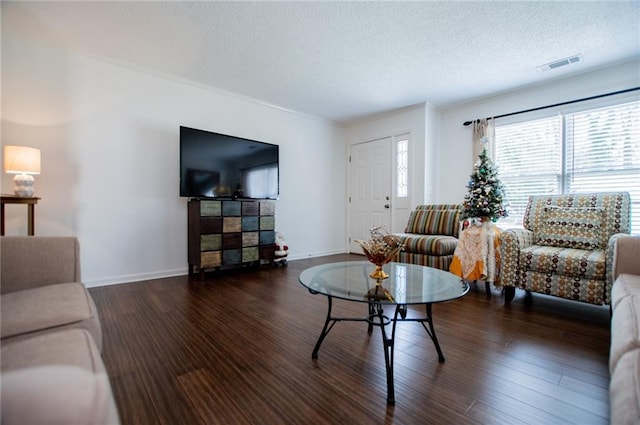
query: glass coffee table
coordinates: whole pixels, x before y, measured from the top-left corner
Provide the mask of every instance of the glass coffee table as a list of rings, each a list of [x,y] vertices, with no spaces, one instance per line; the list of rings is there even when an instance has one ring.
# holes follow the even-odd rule
[[[432,340],[438,355],[439,362],[445,362],[433,325],[432,304],[458,299],[468,293],[470,286],[454,274],[430,267],[403,263],[389,263],[382,268],[390,276],[386,279],[377,281],[369,276],[376,266],[368,261],[349,261],[324,264],[306,269],[299,275],[299,281],[313,294],[326,295],[328,302],[328,308],[324,326],[312,352],[312,358],[317,359],[321,344],[336,323],[342,321],[367,322],[369,334],[375,325],[381,329],[385,359],[387,386],[387,401],[390,405],[395,403],[393,368],[394,346],[397,321],[410,321],[420,323]],[[368,315],[364,317],[332,317],[333,298],[354,302],[360,302],[368,305]],[[424,317],[408,317],[408,305],[425,305],[426,313]],[[391,326],[391,332],[387,332],[387,326]],[[385,314],[385,307],[389,311],[389,315]]]

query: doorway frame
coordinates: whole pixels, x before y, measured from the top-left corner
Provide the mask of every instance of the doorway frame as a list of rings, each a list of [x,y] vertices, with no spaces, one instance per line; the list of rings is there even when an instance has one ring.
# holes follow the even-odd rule
[[[352,222],[352,204],[350,200],[353,188],[353,182],[351,181],[352,165],[351,158],[353,146],[373,142],[387,138],[391,139],[391,201],[390,217],[391,226],[388,232],[395,233],[402,233],[410,212],[410,208],[413,203],[414,170],[415,166],[413,159],[414,155],[414,148],[413,131],[409,130],[404,130],[362,140],[349,143],[347,157],[347,218],[347,233],[345,243],[347,248],[347,252],[351,252],[351,243],[352,233],[354,226]],[[397,171],[398,167],[397,154],[397,142],[401,140],[408,140],[407,153],[407,197],[397,198]]]

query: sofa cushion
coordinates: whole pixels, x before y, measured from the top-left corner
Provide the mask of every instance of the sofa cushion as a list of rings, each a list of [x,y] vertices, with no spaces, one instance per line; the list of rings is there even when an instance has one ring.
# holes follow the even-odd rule
[[[606,247],[606,241],[602,241],[602,223],[604,211],[600,208],[576,208],[548,206],[544,208],[543,218],[540,228],[535,232],[536,236],[536,243],[540,245],[591,250],[598,249]]]
[[[88,292],[82,283],[74,282],[49,285],[31,289],[3,294],[1,301],[1,316],[0,335],[2,339],[23,337],[40,332],[47,332],[53,329],[72,327],[87,329],[92,335],[97,345],[101,350],[102,344],[102,335],[96,307]]]
[[[604,250],[587,251],[578,249],[573,249],[546,246],[534,245],[520,250],[520,264],[524,271],[532,271],[540,273],[545,273],[562,275],[597,280],[604,280],[605,274],[606,259]]]
[[[36,287],[67,282],[81,282],[80,268],[79,245],[77,237],[3,236],[0,240],[2,249],[0,250],[2,267],[0,269],[0,275],[2,283],[0,290],[3,294]]]
[[[84,369],[68,366],[50,365],[16,370],[2,374],[2,398],[1,415],[3,423],[12,424],[119,424],[119,419],[108,378],[105,372],[94,374]]]
[[[78,367],[94,373],[104,373],[105,369],[101,359],[101,354],[92,337],[85,329],[69,328],[61,330],[44,333],[16,340],[10,339],[2,342],[1,351],[0,366],[3,373],[12,370],[49,365],[53,364]]]
[[[640,295],[640,275],[635,275],[623,273],[618,275],[618,277],[614,283],[611,292],[611,299],[612,309],[615,309],[620,301],[624,298],[631,295]]]
[[[426,210],[418,209],[411,212],[407,225],[405,229],[405,233],[410,233],[426,235],[441,235],[458,236],[461,210],[457,209],[435,210]]]
[[[616,308],[613,312],[611,323],[611,341],[609,362],[610,374],[614,371],[620,358],[627,352],[636,349],[640,349],[640,295],[630,295],[620,300]]]
[[[617,425],[637,425],[640,421],[640,349],[635,349],[624,354],[620,358],[616,367],[612,374],[610,384],[610,406],[611,412],[610,423]]]
[[[453,255],[458,242],[458,239],[452,236],[438,235],[426,235],[408,234],[404,233],[396,235],[400,238],[400,243],[404,245],[404,252],[408,252],[416,254],[440,256]]]

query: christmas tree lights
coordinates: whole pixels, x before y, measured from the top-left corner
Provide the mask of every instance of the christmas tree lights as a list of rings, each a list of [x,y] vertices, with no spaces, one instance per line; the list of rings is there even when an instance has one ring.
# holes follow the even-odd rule
[[[498,171],[484,148],[479,156],[479,161],[475,164],[474,169],[467,186],[468,191],[464,197],[462,218],[487,218],[494,222],[501,218],[508,216],[507,205],[504,195],[504,187],[498,176]]]

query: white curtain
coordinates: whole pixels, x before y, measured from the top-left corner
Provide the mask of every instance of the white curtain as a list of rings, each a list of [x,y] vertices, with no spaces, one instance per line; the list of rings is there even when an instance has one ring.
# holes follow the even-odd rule
[[[490,158],[494,158],[494,145],[495,133],[494,120],[489,118],[490,119],[481,119],[473,121],[473,134],[472,138],[473,150],[473,163],[475,163],[483,148],[486,148]]]

